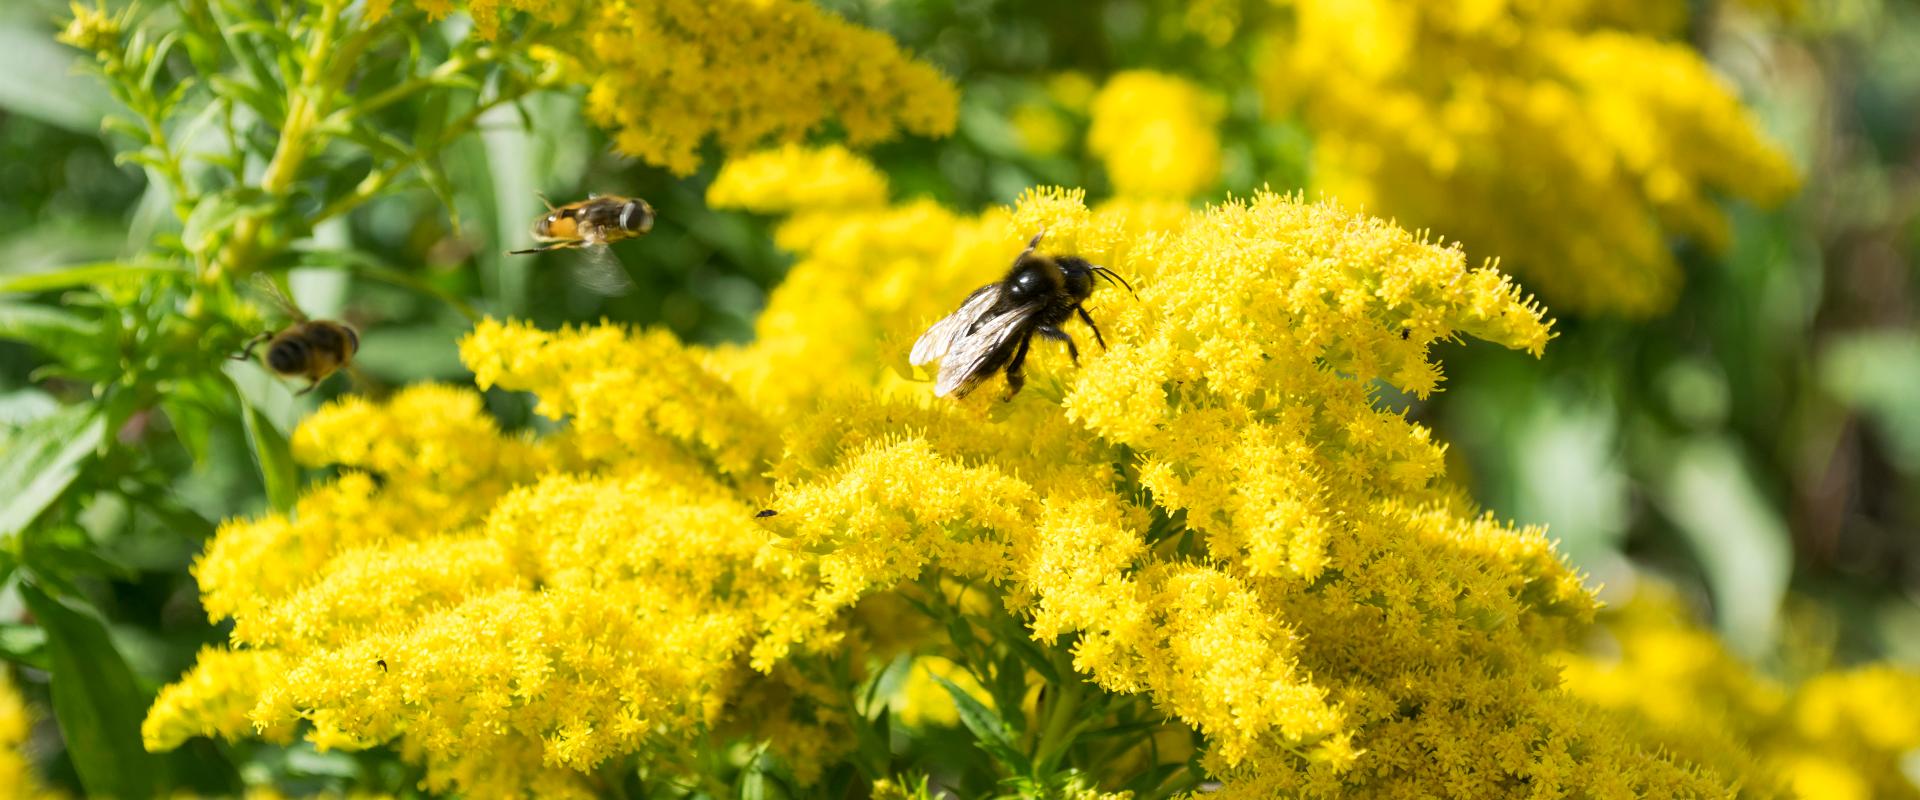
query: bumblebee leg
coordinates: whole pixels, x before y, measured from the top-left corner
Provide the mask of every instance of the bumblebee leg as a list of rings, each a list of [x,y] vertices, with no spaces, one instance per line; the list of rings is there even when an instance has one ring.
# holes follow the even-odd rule
[[[313,392],[320,384],[319,380],[310,379],[310,382],[308,386],[294,393],[297,396],[302,396]]]
[[[251,359],[254,349],[261,343],[271,338],[272,334],[263,332],[247,340],[241,353],[230,357],[233,360],[238,360],[243,361]]]
[[[1010,401],[1023,387],[1025,382],[1024,371],[1024,364],[1031,342],[1031,337],[1022,338],[1015,352],[1005,368],[1008,390],[1002,401]]]
[[[1107,347],[1101,334],[1099,329],[1083,306],[1075,306],[1075,310],[1080,318],[1092,331],[1097,341],[1103,350]]]
[[[1039,334],[1058,341],[1064,342],[1069,352],[1070,357],[1077,368],[1078,365],[1078,354],[1076,342],[1068,334],[1056,327],[1050,326],[1044,326],[1037,329]]]

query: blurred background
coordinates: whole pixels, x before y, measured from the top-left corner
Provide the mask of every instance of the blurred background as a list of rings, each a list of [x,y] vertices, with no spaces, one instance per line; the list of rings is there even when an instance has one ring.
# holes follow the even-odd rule
[[[1477,343],[1442,347],[1445,389],[1426,400],[1390,397],[1451,442],[1452,473],[1499,518],[1544,525],[1611,600],[1650,578],[1670,583],[1733,651],[1780,678],[1876,659],[1920,665],[1920,333],[1914,299],[1920,252],[1920,5],[1894,0],[1825,0],[1783,10],[1693,2],[1682,36],[1700,49],[1801,173],[1800,191],[1775,208],[1730,202],[1727,247],[1717,251],[1671,242],[1685,279],[1672,308],[1645,319],[1556,313],[1558,335],[1540,360]],[[788,258],[773,247],[770,219],[708,209],[703,196],[716,164],[685,180],[614,154],[605,135],[582,120],[576,97],[546,94],[529,101],[536,128],[506,109],[442,155],[454,207],[419,185],[316,229],[314,238],[417,282],[410,288],[330,269],[295,270],[291,284],[308,314],[346,319],[364,332],[361,363],[371,387],[467,378],[454,349],[470,322],[440,295],[463,298],[481,313],[530,319],[545,327],[603,319],[668,328],[690,342],[743,341]],[[1113,191],[1104,166],[1086,147],[1090,98],[1107,77],[1124,69],[1177,67],[1218,94],[1221,165],[1210,200],[1260,189],[1315,191],[1313,125],[1262,111],[1260,87],[1222,83],[1248,51],[1164,28],[1180,6],[1159,0],[1017,3],[996,0],[825,2],[853,20],[888,32],[963,87],[958,129],[949,139],[897,141],[872,151],[898,198],[926,196],[962,209],[1009,202],[1033,184],[1083,185],[1096,200]],[[68,11],[50,0],[0,3],[0,279],[134,254],[175,220],[137,167],[118,162],[99,121],[114,102],[53,37]],[[135,675],[154,686],[173,678],[217,632],[207,625],[186,569],[218,519],[263,509],[266,497],[239,418],[210,419],[202,459],[177,437],[155,438],[134,480],[149,480],[167,503],[94,504],[83,527],[111,568],[93,593]],[[542,192],[558,200],[598,192],[644,196],[660,222],[644,242],[617,250],[636,289],[610,298],[560,278],[578,265],[573,253],[518,258]],[[46,350],[5,339],[10,328],[61,293],[0,294],[0,432],[90,390],[49,370]],[[0,594],[0,652],[30,668],[45,656],[17,596]],[[266,410],[284,425],[351,383],[338,379],[309,399],[278,393]],[[75,785],[45,720],[36,731],[55,781]],[[534,424],[524,402],[497,392],[489,400],[508,425]],[[47,688],[24,671],[23,692],[43,705]],[[1467,240],[1469,258],[1500,256]]]

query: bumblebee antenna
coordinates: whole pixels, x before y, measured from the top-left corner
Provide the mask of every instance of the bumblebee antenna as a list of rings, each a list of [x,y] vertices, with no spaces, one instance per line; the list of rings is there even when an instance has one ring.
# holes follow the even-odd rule
[[[549,211],[555,210],[555,206],[551,202],[549,198],[542,192],[535,192],[536,197],[540,199]]]
[[[1120,285],[1124,286],[1129,292],[1137,297],[1137,293],[1131,285],[1125,279],[1109,268],[1099,265],[1091,265],[1091,271],[1112,283],[1116,282]]]

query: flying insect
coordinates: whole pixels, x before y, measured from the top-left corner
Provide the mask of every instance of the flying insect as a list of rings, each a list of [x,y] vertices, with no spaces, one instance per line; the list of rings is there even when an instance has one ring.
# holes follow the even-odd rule
[[[914,344],[908,360],[918,366],[940,361],[934,395],[964,398],[996,373],[1005,372],[1008,389],[1003,399],[1011,399],[1025,384],[1024,366],[1034,335],[1064,342],[1073,361],[1078,366],[1078,349],[1074,339],[1059,327],[1075,315],[1087,325],[1102,348],[1106,348],[1101,332],[1083,305],[1093,292],[1095,276],[1133,291],[1131,285],[1108,268],[1074,255],[1047,255],[1036,252],[1044,233],[1034,236],[1001,281],[980,287],[968,296],[954,312],[931,325]]]
[[[344,368],[349,369],[360,345],[358,334],[352,327],[340,322],[309,319],[269,282],[262,280],[263,284],[294,321],[279,331],[261,332],[247,341],[242,352],[231,357],[236,360],[250,360],[257,346],[266,345],[260,360],[270,371],[284,377],[306,377],[310,383],[295,394],[308,394],[334,373]]]
[[[531,225],[532,239],[545,245],[537,248],[509,251],[509,254],[533,254],[562,249],[584,249],[588,255],[587,261],[575,269],[575,279],[588,288],[605,295],[621,295],[632,289],[632,282],[608,248],[611,243],[645,236],[651,229],[655,220],[654,210],[645,200],[615,195],[590,195],[588,199],[556,206],[541,196],[548,210]]]

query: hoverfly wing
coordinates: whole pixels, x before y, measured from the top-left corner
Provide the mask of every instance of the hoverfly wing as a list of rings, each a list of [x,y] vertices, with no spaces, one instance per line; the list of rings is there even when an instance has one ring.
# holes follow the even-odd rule
[[[634,284],[617,257],[606,244],[590,244],[580,248],[584,254],[569,267],[570,277],[577,284],[593,293],[608,297],[624,296],[634,288]]]
[[[913,366],[923,366],[941,358],[947,354],[955,340],[967,333],[999,299],[999,283],[993,283],[980,287],[968,296],[957,310],[931,325],[913,345],[909,360]]]
[[[1005,366],[1023,337],[1030,333],[1028,325],[1041,307],[1029,304],[969,323],[956,334],[942,360],[935,387],[935,397],[951,395],[963,398],[980,384]],[[982,309],[992,308],[992,304],[987,302]]]

